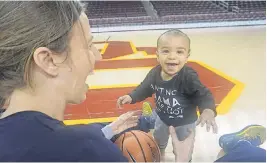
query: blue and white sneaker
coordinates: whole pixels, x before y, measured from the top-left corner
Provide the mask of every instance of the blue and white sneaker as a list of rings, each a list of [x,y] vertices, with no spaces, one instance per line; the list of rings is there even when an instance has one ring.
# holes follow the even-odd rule
[[[265,142],[266,138],[266,129],[264,126],[258,125],[249,125],[241,130],[241,131],[234,133],[226,134],[221,136],[219,140],[219,144],[222,149],[226,152],[232,149],[237,145],[239,141],[246,141],[250,143],[251,145],[255,146],[259,146]]]

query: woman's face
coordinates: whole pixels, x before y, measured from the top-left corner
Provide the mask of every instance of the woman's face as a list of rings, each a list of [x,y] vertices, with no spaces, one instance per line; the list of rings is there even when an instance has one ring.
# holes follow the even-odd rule
[[[62,83],[64,83],[64,87],[62,87],[64,94],[68,96],[66,98],[68,103],[72,103],[76,104],[80,103],[86,99],[86,94],[88,90],[88,86],[86,83],[87,76],[94,70],[95,61],[103,58],[92,42],[93,41],[93,37],[90,30],[89,21],[86,14],[82,13],[80,17],[80,21],[78,21],[74,24],[71,35],[69,46],[69,54],[70,60],[69,64],[71,68],[69,71],[64,71],[63,74]]]
[[[66,99],[67,103],[78,104],[86,99],[86,94],[88,90],[88,86],[86,83],[86,79],[89,74],[94,70],[95,61],[101,59],[101,55],[92,42],[93,41],[93,37],[90,30],[89,21],[86,15],[83,12],[80,17],[80,20],[75,23],[72,30],[69,44],[68,59],[64,64],[67,65],[62,67],[58,75],[59,79],[57,83],[59,90]]]
[[[61,54],[58,54],[45,47],[40,47],[36,49],[33,56],[35,65],[33,78],[35,82],[36,87],[36,91],[42,94],[47,94],[44,96],[60,96],[59,100],[60,99],[67,103],[78,104],[82,102],[86,99],[86,94],[88,90],[88,86],[86,83],[87,76],[94,70],[95,61],[102,59],[102,58],[99,52],[92,43],[93,37],[90,30],[89,21],[85,13],[82,13],[78,21],[74,24],[70,33],[69,41],[69,45],[67,50]]]

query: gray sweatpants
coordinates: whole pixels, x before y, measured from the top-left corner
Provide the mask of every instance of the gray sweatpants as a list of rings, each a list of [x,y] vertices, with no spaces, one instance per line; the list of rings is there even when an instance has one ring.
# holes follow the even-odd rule
[[[169,138],[169,127],[157,116],[156,118],[154,131],[153,135],[156,141],[157,142],[160,149],[163,150],[167,147],[168,142]],[[179,126],[175,128],[177,136],[180,141],[185,140],[189,135],[188,129],[194,130],[193,131],[195,136],[195,130],[196,126],[195,123],[191,123],[193,124],[183,125],[185,126]]]

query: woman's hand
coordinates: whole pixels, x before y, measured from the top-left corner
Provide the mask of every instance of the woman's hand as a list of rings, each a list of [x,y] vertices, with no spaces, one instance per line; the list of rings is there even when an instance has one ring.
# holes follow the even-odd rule
[[[142,113],[141,109],[140,111],[130,111],[119,116],[115,121],[108,125],[110,126],[112,130],[115,135],[120,133],[130,128],[135,127],[138,123],[139,118]]]

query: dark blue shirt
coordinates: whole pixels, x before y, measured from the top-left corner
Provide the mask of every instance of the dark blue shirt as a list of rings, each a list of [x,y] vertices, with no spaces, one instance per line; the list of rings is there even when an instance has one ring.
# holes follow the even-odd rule
[[[0,120],[0,148],[1,146],[0,159],[1,162],[8,161],[16,162],[17,161],[29,162],[33,161],[44,162],[53,162],[51,161],[60,162],[78,162],[76,161],[85,162],[126,162],[128,161],[122,154],[118,147],[109,140],[105,138],[101,130],[102,126],[97,124],[91,125],[82,125],[68,126],[64,125],[62,121],[59,121],[39,112],[29,111],[25,111],[14,114]]]
[[[149,97],[155,94],[156,111],[161,120],[167,125],[169,126],[171,125],[175,127],[177,126],[181,126],[193,123],[197,120],[197,106],[201,114],[204,109],[212,109],[216,115],[215,105],[215,101],[212,94],[208,88],[202,84],[200,80],[196,71],[188,66],[184,66],[172,79],[168,81],[164,81],[161,76],[161,67],[159,65],[151,69],[141,84],[129,94],[132,99],[132,104],[138,102],[142,101]]]

